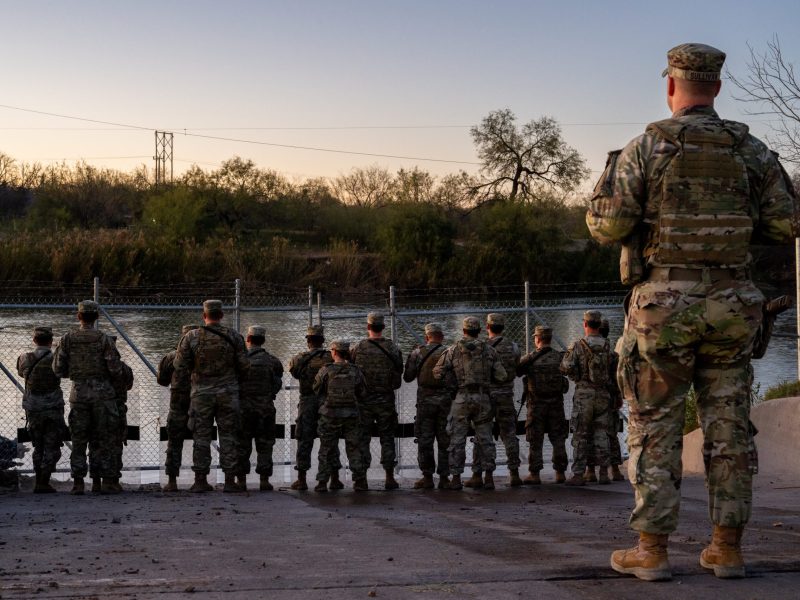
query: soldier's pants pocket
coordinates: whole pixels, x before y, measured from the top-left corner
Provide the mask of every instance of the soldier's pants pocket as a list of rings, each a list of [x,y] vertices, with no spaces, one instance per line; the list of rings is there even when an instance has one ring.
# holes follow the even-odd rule
[[[629,451],[628,468],[628,476],[630,481],[636,484],[642,484],[644,481],[644,466],[642,463],[642,458],[643,452],[648,436],[634,425],[629,425],[627,441]]]
[[[618,344],[619,362],[617,373],[617,382],[623,398],[629,403],[634,402],[638,400],[637,384],[638,366],[640,359],[637,343],[637,336],[636,332],[630,331],[625,331]]]

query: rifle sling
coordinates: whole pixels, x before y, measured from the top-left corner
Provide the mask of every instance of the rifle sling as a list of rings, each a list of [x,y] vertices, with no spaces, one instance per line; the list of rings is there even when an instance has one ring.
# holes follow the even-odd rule
[[[368,337],[367,341],[372,344],[381,350],[391,362],[395,370],[402,372],[402,365],[398,365],[398,364],[394,356],[382,345],[377,341]]]
[[[52,351],[49,349],[35,360],[24,379],[25,387],[27,390],[29,378],[33,371],[40,362],[45,358],[50,355],[52,355]]]

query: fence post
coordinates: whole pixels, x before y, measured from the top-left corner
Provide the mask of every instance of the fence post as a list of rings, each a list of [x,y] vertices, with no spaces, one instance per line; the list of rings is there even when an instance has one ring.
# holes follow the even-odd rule
[[[241,302],[241,281],[238,277],[235,281],[235,288],[234,311],[234,329],[238,332],[240,332],[241,326],[241,314],[240,310]]]
[[[93,277],[93,299],[99,306],[100,292],[100,282],[99,277]],[[99,319],[94,322],[93,327],[96,330],[99,326]]]
[[[524,293],[525,315],[525,350],[526,354],[530,353],[530,338],[531,340],[530,331],[530,290],[529,281],[524,281]]]
[[[314,295],[313,290],[313,286],[308,286],[308,326],[313,325],[313,301]]]
[[[391,330],[391,338],[394,343],[397,343],[396,326],[396,307],[395,286],[391,285],[389,289],[390,320]]]
[[[322,294],[321,292],[317,292],[317,310],[318,324],[322,325]]]

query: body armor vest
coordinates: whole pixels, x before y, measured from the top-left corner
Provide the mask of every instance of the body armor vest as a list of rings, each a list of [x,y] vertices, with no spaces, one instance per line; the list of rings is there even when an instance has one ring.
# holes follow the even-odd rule
[[[369,394],[390,394],[401,385],[401,380],[393,361],[378,345],[379,345],[392,355],[394,349],[391,343],[384,340],[373,342],[366,339],[359,342],[355,354],[354,363],[362,370]]]
[[[263,349],[256,349],[248,352],[250,364],[246,377],[240,387],[242,398],[255,400],[274,399],[276,382],[274,380],[274,373],[272,367],[272,357]]]
[[[657,223],[644,252],[649,266],[659,266],[693,268],[733,268],[746,266],[749,262],[748,251],[754,225],[750,202],[750,189],[746,166],[736,149],[748,130],[743,124],[717,120],[693,122],[670,119],[649,125],[647,129],[675,144],[679,150],[664,171],[662,183],[662,196]]]
[[[502,382],[500,382],[496,385],[504,385],[512,384],[516,376],[515,372],[519,354],[517,345],[503,336],[499,336],[492,339],[488,342],[497,352],[500,358],[502,364],[505,369],[507,374],[506,379]]]
[[[453,353],[452,361],[459,387],[470,386],[489,386],[491,381],[491,374],[486,343],[479,340],[461,340],[457,344]]]
[[[325,406],[332,408],[355,408],[357,404],[355,389],[356,387],[356,375],[354,367],[347,363],[338,364],[334,363],[327,367],[327,381]]]
[[[198,337],[198,343],[195,351],[194,374],[205,377],[219,377],[230,374],[234,370],[235,360],[234,346],[223,337],[200,327]],[[217,331],[230,338],[228,331],[221,328]]]
[[[313,384],[317,374],[323,367],[332,364],[333,360],[330,352],[321,348],[312,350],[302,355],[303,366],[301,370],[299,381],[300,387],[300,394],[309,396],[314,395]]]
[[[560,370],[560,365],[562,358],[561,353],[551,348],[544,348],[538,351],[534,358],[535,362],[529,366],[529,390],[535,395],[539,397],[549,397],[563,395],[566,381]]]
[[[447,350],[442,344],[433,344],[429,347],[425,347],[425,352],[420,351],[420,360],[424,361],[418,373],[418,385],[425,388],[440,389],[445,387],[445,381],[436,379],[433,374],[433,370],[442,354]]]
[[[69,338],[69,378],[74,381],[95,378],[108,377],[108,370],[103,355],[103,341],[106,335],[95,329],[82,329],[67,334]]]
[[[26,390],[34,394],[49,394],[60,388],[60,380],[54,373],[52,369],[53,354],[49,350],[41,358],[37,357],[35,353],[28,353],[25,358],[29,365],[36,364],[28,373],[25,379]]]

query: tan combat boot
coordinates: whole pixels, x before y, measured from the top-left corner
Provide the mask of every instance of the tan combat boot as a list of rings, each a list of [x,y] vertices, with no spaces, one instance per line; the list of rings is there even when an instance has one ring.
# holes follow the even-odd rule
[[[223,489],[223,493],[240,493],[244,491],[236,481],[237,477],[234,473],[225,473],[225,477]]]
[[[329,488],[331,491],[344,489],[344,485],[340,479],[338,471],[332,471],[329,484]]]
[[[608,469],[604,467],[600,467],[598,483],[604,485],[610,484],[610,479],[608,473]]]
[[[117,494],[122,492],[122,488],[119,483],[117,478],[103,478],[101,482],[101,493],[106,495],[111,494]]]
[[[488,490],[495,490],[495,485],[493,477],[493,471],[486,471],[484,475],[483,482],[483,489]]]
[[[303,491],[309,490],[306,479],[306,471],[298,471],[297,480],[292,483],[290,487],[292,490]]]
[[[73,495],[84,495],[84,478],[75,476],[73,486],[70,493]]]
[[[469,479],[463,483],[463,487],[478,489],[482,488],[484,485],[483,477],[481,472],[474,472],[470,479]]]
[[[464,486],[463,486],[460,474],[453,474],[450,481],[448,488],[450,490],[462,490]]]
[[[236,475],[235,479],[236,483],[236,484],[240,489],[243,493],[247,491],[247,482],[246,475]]]
[[[618,465],[612,465],[611,467],[612,477],[611,477],[613,481],[624,481],[624,477],[623,476]]]
[[[531,471],[525,478],[522,482],[526,485],[541,485],[541,479],[538,471]]]
[[[578,473],[574,473],[571,478],[567,479],[565,482],[567,486],[585,486],[586,484],[584,477]]]
[[[612,569],[620,573],[633,575],[640,579],[647,581],[662,581],[671,579],[672,575],[667,553],[668,534],[652,534],[640,532],[639,542],[637,546],[631,549],[614,551],[611,556],[610,562]]]
[[[368,483],[366,477],[362,477],[354,480],[353,486],[353,490],[357,492],[364,491],[369,491]]]
[[[596,471],[594,467],[587,467],[585,472],[583,478],[586,483],[597,483],[598,481]]]
[[[194,484],[190,487],[189,491],[195,493],[201,493],[213,491],[213,487],[208,483],[206,474],[195,473],[195,480]]]
[[[270,476],[262,474],[260,476],[259,491],[273,491],[274,487],[269,480]]]
[[[519,475],[519,468],[514,468],[510,470],[510,474],[509,487],[518,487],[524,484]]]
[[[741,540],[744,529],[714,525],[711,543],[701,552],[700,559],[701,566],[707,569],[712,569],[717,578],[745,578],[745,567],[741,551]]]
[[[91,477],[92,482],[91,493],[95,493],[97,494],[102,493],[102,481],[100,477]]]
[[[556,471],[555,482],[555,483],[559,484],[563,484],[566,482],[566,478],[565,473],[564,471]]]
[[[448,476],[446,475],[440,475],[438,483],[438,486],[437,486],[439,490],[445,490],[449,489],[450,485],[450,481]]]
[[[422,478],[421,478],[414,482],[413,487],[415,489],[434,489],[435,485],[434,483],[432,474],[423,474]]]
[[[55,493],[57,490],[50,485],[50,480],[51,472],[48,470],[42,470],[36,474],[36,481],[33,493]]]
[[[327,479],[325,480],[319,480],[317,484],[314,489],[314,492],[321,493],[326,493],[328,490],[328,486]]]
[[[385,470],[385,481],[384,488],[387,490],[394,490],[400,487],[397,481],[395,480],[392,467]]]
[[[162,489],[163,492],[177,492],[178,490],[177,480],[177,476],[173,475],[168,476],[168,481],[166,485]]]

